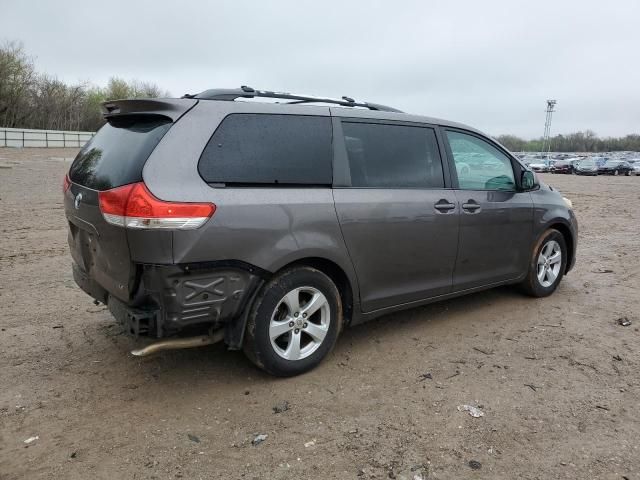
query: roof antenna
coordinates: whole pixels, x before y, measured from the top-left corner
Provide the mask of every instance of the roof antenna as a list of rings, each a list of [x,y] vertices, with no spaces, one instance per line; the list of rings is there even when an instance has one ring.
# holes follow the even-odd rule
[[[355,103],[355,100],[352,98],[345,96],[340,97],[347,102],[351,103]]]

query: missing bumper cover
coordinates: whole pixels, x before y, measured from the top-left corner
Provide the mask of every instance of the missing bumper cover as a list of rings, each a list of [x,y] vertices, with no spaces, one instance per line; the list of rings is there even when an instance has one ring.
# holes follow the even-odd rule
[[[163,332],[169,333],[194,324],[223,324],[239,316],[258,279],[256,275],[247,271],[228,267],[209,269],[189,269],[178,266],[166,266],[144,265],[143,269],[142,282],[145,293],[152,301],[160,306],[160,318]]]
[[[126,333],[135,337],[142,336],[158,336],[157,333],[159,325],[157,321],[158,315],[158,310],[147,311],[129,307],[114,297],[110,296],[107,304],[110,311],[115,318],[124,328]]]

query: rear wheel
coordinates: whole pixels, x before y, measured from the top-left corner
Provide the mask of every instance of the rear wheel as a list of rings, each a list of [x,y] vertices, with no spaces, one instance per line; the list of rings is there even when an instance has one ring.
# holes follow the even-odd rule
[[[554,229],[549,229],[540,238],[533,250],[530,262],[528,275],[522,284],[523,289],[530,295],[537,297],[544,297],[553,293],[558,286],[565,272],[567,259],[567,250],[565,240],[562,234],[558,231]]]
[[[614,172],[614,176],[618,176],[619,174],[619,170],[616,169]]]
[[[333,347],[342,328],[342,307],[340,295],[335,285],[329,277],[317,269],[301,265],[285,271],[277,275],[267,283],[253,305],[248,321],[244,347],[245,354],[256,365],[271,374],[278,376],[291,376],[303,373],[317,366]]]

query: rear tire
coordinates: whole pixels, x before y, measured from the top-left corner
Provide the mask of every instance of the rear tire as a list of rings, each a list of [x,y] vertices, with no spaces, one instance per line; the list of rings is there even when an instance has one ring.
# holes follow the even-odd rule
[[[560,283],[564,275],[566,269],[567,255],[567,249],[564,237],[560,232],[554,229],[548,229],[540,238],[534,246],[530,261],[528,274],[521,286],[526,294],[536,297],[545,297],[551,295],[556,289]]]
[[[273,375],[284,377],[297,375],[315,368],[333,348],[342,329],[343,313],[341,298],[336,286],[330,278],[322,272],[314,268],[306,266],[297,266],[279,273],[264,286],[251,308],[247,324],[243,349],[247,357],[258,367]]]

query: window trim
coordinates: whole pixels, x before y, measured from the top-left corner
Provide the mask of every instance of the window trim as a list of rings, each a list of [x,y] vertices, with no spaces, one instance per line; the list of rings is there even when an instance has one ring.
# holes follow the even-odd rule
[[[492,139],[479,133],[461,128],[449,127],[440,127],[442,131],[442,135],[445,145],[445,149],[447,156],[450,160],[448,163],[453,186],[454,190],[484,192],[503,192],[520,193],[524,191],[521,186],[520,179],[523,170],[527,170],[510,152]],[[446,132],[452,132],[464,134],[474,137],[487,143],[505,155],[510,162],[514,179],[515,189],[511,190],[467,189],[460,188],[457,172],[455,165],[455,161],[448,137]]]
[[[411,122],[372,118],[350,117],[340,117],[332,116],[333,134],[333,157],[334,161],[333,170],[333,188],[343,188],[363,190],[426,190],[430,191],[448,189],[452,189],[452,184],[450,176],[450,170],[447,157],[445,153],[443,140],[440,134],[438,125],[419,122]],[[430,129],[434,132],[439,156],[441,163],[443,178],[443,187],[382,187],[360,186],[352,186],[350,176],[350,167],[344,134],[342,126],[343,121],[345,123],[358,123],[399,126]]]
[[[302,114],[294,112],[273,112],[233,111],[225,115],[218,123],[206,142],[200,153],[196,166],[197,172],[202,181],[212,188],[294,188],[332,188],[332,183],[321,184],[313,183],[306,183],[302,184],[289,182],[285,183],[244,182],[211,182],[206,180],[202,175],[200,168],[204,153],[212,139],[228,117],[235,115],[293,116],[294,117],[305,117],[324,118],[332,122],[329,129],[330,135],[330,150],[332,158],[329,161],[329,167],[331,170],[330,179],[334,178],[334,136],[332,117],[328,115],[324,115]]]

